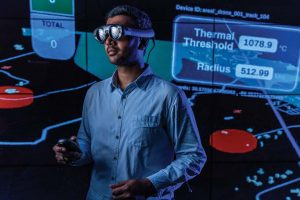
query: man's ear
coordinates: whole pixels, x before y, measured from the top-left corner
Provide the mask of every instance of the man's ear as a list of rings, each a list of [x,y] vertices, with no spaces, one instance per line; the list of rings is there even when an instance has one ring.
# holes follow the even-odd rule
[[[145,50],[147,48],[148,42],[150,40],[142,38],[140,40],[140,45],[139,43],[138,49],[143,50]]]

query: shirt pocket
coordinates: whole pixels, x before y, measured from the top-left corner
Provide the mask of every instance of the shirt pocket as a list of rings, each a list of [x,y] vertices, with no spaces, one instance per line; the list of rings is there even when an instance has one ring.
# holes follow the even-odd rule
[[[152,145],[155,141],[155,139],[159,133],[160,129],[160,117],[159,115],[155,116],[143,115],[145,116],[137,116],[133,119],[132,124],[132,134],[130,139],[130,143],[137,147],[147,147]]]

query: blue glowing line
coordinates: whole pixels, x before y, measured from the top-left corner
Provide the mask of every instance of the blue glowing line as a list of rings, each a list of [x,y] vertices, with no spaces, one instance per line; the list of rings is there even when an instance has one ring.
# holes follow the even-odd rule
[[[288,129],[286,124],[282,117],[278,111],[273,104],[273,103],[270,97],[266,92],[267,91],[263,90],[262,91],[266,97],[266,99],[271,107],[276,117],[283,129],[285,133],[290,141],[290,142],[294,148],[299,158],[300,158],[300,149],[295,139],[289,129]],[[297,75],[298,76],[299,69],[298,68]],[[299,65],[299,59],[298,61],[298,67]],[[247,56],[244,57],[247,59]],[[296,82],[298,81],[297,79]],[[226,23],[227,26],[227,23],[225,22]],[[224,20],[225,21],[225,18]],[[237,44],[237,41],[236,42]]]
[[[80,121],[81,119],[82,118],[79,118],[60,123],[55,125],[49,126],[44,129],[43,130],[40,138],[34,141],[30,142],[10,142],[0,141],[0,145],[9,146],[19,146],[32,145],[36,145],[40,143],[46,139],[47,135],[49,130],[63,126]],[[49,95],[54,94],[71,91],[80,89],[87,86],[91,85],[97,81],[95,81],[84,85],[73,88],[66,89],[49,92],[46,93],[41,95],[36,96],[33,98],[40,98]],[[28,98],[17,99],[20,100],[22,100],[26,99],[31,98],[33,97],[26,97]],[[0,98],[0,100],[8,100],[10,99],[4,98]],[[16,99],[12,99],[10,100],[14,100]]]
[[[194,104],[194,101],[197,96],[199,95],[212,94],[213,93],[211,89],[211,91],[204,91],[192,93],[194,94],[189,98],[188,97],[188,101],[189,101],[191,106],[195,105]]]
[[[256,200],[260,200],[260,196],[261,196],[266,193],[273,190],[277,189],[281,187],[283,187],[287,185],[291,184],[295,182],[300,181],[300,177],[298,178],[297,178],[293,180],[277,185],[268,189],[264,190],[260,192],[256,195]]]
[[[286,123],[285,122],[280,114],[276,109],[273,104],[271,99],[270,98],[267,94],[265,90],[262,90],[262,92],[266,95],[266,99],[271,107],[275,115],[279,122],[286,134],[291,143],[295,150],[299,158],[300,158],[300,150],[298,145],[293,136],[287,127]],[[224,18],[224,21],[227,27],[229,28],[229,27],[226,22]],[[246,55],[245,58],[247,60],[248,60]],[[237,43],[236,39],[235,42]]]
[[[274,105],[273,105],[271,100],[267,95],[267,98],[266,98],[269,104],[278,120],[284,131],[290,141],[298,156],[300,159],[300,149],[297,143],[292,134],[288,128],[285,122],[280,114],[276,109]],[[264,93],[266,93],[265,90]]]
[[[0,63],[12,60],[22,57],[24,57],[30,55],[35,54],[35,52],[30,52],[28,53],[23,54],[16,56],[12,57],[1,60],[0,59]]]
[[[260,136],[266,134],[271,134],[277,132],[275,131],[285,130],[282,128],[277,128],[279,129],[275,129],[270,131],[264,132],[257,134],[254,135],[256,136]],[[292,125],[290,126],[286,127],[290,129],[293,128],[300,128],[300,125]]]
[[[177,24],[179,20],[181,17],[182,16],[177,16],[174,21],[174,26],[173,24],[174,29],[173,34],[173,44],[172,59],[172,70],[171,72],[172,76],[175,80],[179,80],[179,81],[181,80],[177,79],[175,72],[174,65],[175,67],[175,63],[176,47],[176,41],[175,43],[177,36]]]
[[[16,80],[25,82],[22,84],[25,85],[29,84],[30,81],[29,81],[25,79],[20,78],[16,76],[15,76],[8,72],[3,70],[0,70],[0,73],[4,73],[5,74],[9,77]]]
[[[283,128],[280,128],[265,132],[254,135],[255,137],[266,134],[270,134],[280,130],[284,130],[288,138],[296,152],[299,158],[300,158],[300,149],[296,141],[293,136],[289,130],[291,128],[300,128],[300,125],[296,125],[286,126],[286,125],[281,116],[276,109],[277,108],[272,108],[273,111],[276,117],[280,123],[282,127]],[[203,91],[205,92],[196,92],[189,98],[188,99],[192,107],[194,104],[194,99],[198,96],[196,95],[208,94],[212,94],[208,92]],[[266,98],[266,99],[270,105],[273,105],[271,100],[269,99],[271,98]],[[220,91],[219,93],[221,93]],[[267,94],[266,96],[268,96]]]
[[[40,138],[34,141],[28,142],[10,142],[0,141],[0,145],[7,146],[25,146],[29,145],[31,146],[36,145],[46,140],[48,133],[50,130],[64,126],[81,121],[82,118],[77,118],[75,119],[63,122],[58,124],[52,125],[47,127],[42,130],[42,133]]]
[[[93,81],[93,82],[82,85],[77,87],[65,89],[53,91],[47,92],[43,94],[38,95],[33,97],[27,97],[15,99],[11,98],[0,98],[0,100],[18,101],[21,100],[32,99],[32,98],[36,99],[40,98],[54,94],[56,94],[66,92],[82,89],[82,88],[87,87],[93,84],[98,81]]]
[[[296,152],[299,158],[300,158],[300,149],[297,143],[289,129],[288,129],[286,124],[282,117],[278,111],[273,104],[271,99],[268,94],[267,94],[265,90],[262,90],[263,93],[266,97],[266,99],[270,106],[283,129],[289,140]],[[230,28],[228,25],[227,21],[224,18],[223,20],[224,22],[229,31],[231,32]],[[245,60],[248,61],[245,63],[249,64],[249,61],[246,55],[244,55]],[[235,42],[237,45],[237,41],[235,38]],[[298,68],[297,75],[298,76],[299,69]],[[298,65],[299,67],[299,62],[300,58],[298,61]],[[258,83],[261,83],[259,80]],[[299,55],[300,57],[300,52]]]
[[[34,96],[35,99],[44,97],[49,95],[65,92],[72,91],[80,89],[91,85],[95,83],[96,82],[98,81],[93,81],[93,82],[82,85],[77,87],[66,89],[59,90],[55,91],[48,92],[40,95]]]
[[[222,90],[224,91],[225,90],[227,86],[231,86],[235,84],[235,81],[236,83],[239,79],[240,81],[240,78],[237,78],[235,79],[231,82],[223,84]],[[238,87],[237,85],[236,87]]]

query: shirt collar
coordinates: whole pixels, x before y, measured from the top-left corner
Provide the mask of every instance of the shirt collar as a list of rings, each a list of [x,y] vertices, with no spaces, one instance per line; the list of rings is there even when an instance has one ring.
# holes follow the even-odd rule
[[[144,71],[138,76],[136,80],[129,84],[128,88],[134,86],[141,88],[142,88],[143,84],[147,79],[147,77],[153,75],[153,73],[149,65],[146,65]],[[117,88],[119,88],[118,82],[117,79],[117,71],[116,69],[112,76],[111,81],[111,87],[112,91]]]

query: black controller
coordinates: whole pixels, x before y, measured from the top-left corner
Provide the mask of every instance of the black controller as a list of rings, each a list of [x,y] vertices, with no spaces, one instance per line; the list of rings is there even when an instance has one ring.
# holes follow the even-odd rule
[[[64,147],[68,150],[66,151],[80,152],[81,152],[81,151],[78,145],[75,141],[73,141],[70,139],[59,139],[57,143],[58,146]]]

